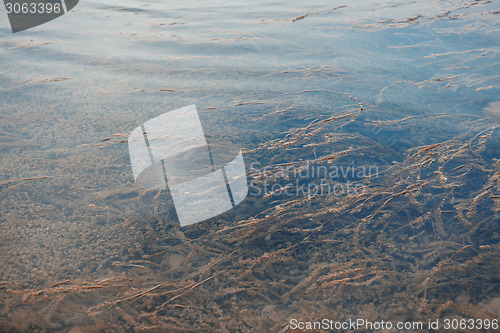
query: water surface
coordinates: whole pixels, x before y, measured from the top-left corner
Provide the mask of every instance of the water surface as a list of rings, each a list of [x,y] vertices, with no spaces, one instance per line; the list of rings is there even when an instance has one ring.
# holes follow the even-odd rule
[[[285,331],[290,318],[310,321],[319,319],[426,320],[430,318],[498,318],[500,155],[499,119],[498,4],[492,1],[396,1],[382,4],[376,1],[363,0],[346,2],[188,1],[167,4],[161,1],[85,1],[56,21],[13,35],[3,12],[0,21],[0,147],[2,155],[0,193],[1,274],[0,331],[113,331],[146,330],[236,332]],[[233,211],[187,228],[180,228],[169,192],[144,190],[134,184],[126,141],[128,133],[138,125],[165,112],[196,103],[208,141],[243,147],[251,188],[249,197]],[[314,174],[313,170],[378,170],[368,174]],[[346,191],[313,191],[320,182]],[[347,183],[359,186],[357,192],[347,192]]]

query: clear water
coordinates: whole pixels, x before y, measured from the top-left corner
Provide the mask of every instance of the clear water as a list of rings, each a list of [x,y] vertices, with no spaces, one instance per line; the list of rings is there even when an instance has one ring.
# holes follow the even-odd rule
[[[356,318],[362,315],[375,319],[400,320],[453,317],[498,318],[498,289],[499,179],[499,7],[497,1],[396,1],[382,4],[376,1],[365,0],[345,2],[188,1],[170,4],[162,1],[81,2],[74,10],[55,21],[12,35],[5,13],[0,14],[0,154],[0,214],[1,292],[0,325],[6,331],[132,330],[211,331],[279,331],[292,317],[303,320]],[[376,177],[329,177],[344,186],[349,179],[365,187],[366,196],[326,194],[311,199],[296,190],[292,196],[253,194],[235,210],[191,227],[180,229],[169,193],[142,190],[134,184],[125,140],[132,129],[157,115],[190,104],[196,103],[208,140],[243,147],[250,182],[260,189],[273,184],[287,185],[296,181],[276,174],[282,163],[293,163],[294,168],[372,167],[384,173]],[[311,175],[298,179],[301,184],[319,183],[319,176]],[[171,301],[174,296],[194,286],[193,291]],[[266,167],[275,174],[258,178]],[[312,123],[313,127],[302,132],[295,131]],[[422,146],[443,143],[426,151]],[[335,153],[336,159],[320,160]]]

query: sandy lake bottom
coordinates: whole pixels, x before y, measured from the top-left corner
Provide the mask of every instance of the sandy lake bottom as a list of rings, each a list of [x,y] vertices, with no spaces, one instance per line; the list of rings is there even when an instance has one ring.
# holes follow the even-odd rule
[[[294,332],[290,319],[303,321],[356,319],[423,322],[438,319],[500,319],[500,215],[499,48],[498,4],[493,1],[399,1],[383,4],[369,0],[334,2],[194,1],[166,4],[160,1],[116,1],[82,2],[66,15],[36,28],[12,34],[4,11],[0,17],[0,332]],[[198,224],[180,227],[169,190],[146,190],[134,184],[127,143],[128,134],[142,123],[163,113],[195,103],[209,144],[242,148],[249,188],[248,197],[234,209]],[[234,159],[234,151],[228,151],[225,160]]]

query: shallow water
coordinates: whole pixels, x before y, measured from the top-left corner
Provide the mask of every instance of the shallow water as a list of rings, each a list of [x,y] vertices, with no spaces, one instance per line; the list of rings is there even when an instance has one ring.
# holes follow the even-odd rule
[[[12,35],[5,13],[0,18],[0,91],[1,103],[0,228],[1,278],[0,331],[122,331],[133,330],[206,331],[285,331],[290,318],[346,320],[363,316],[372,320],[423,320],[431,318],[498,318],[500,177],[498,22],[498,3],[486,1],[397,1],[385,4],[366,0],[345,2],[255,2],[190,1],[174,4],[157,1],[83,2],[66,15],[44,25]],[[127,136],[138,125],[165,112],[196,103],[208,141],[243,147],[251,195],[236,209],[196,225],[180,229],[169,191],[144,190],[134,184],[128,153]]]

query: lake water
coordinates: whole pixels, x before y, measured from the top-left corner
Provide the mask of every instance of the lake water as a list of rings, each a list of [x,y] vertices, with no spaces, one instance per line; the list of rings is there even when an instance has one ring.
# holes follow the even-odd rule
[[[241,1],[234,3],[214,0],[167,3],[160,1],[82,1],[69,13],[44,25],[13,34],[3,8],[0,14],[0,284],[0,332],[123,332],[127,331],[210,332],[291,332],[295,327],[291,319],[310,322],[326,319],[341,322],[362,318],[373,321],[418,322],[452,319],[498,320],[500,311],[499,277],[500,191],[499,6],[497,1],[326,1]],[[249,196],[234,209],[206,221],[181,228],[169,190],[144,190],[134,183],[127,144],[128,134],[142,123],[161,114],[195,103],[209,144],[242,148],[248,176]],[[236,149],[221,155],[224,161],[233,160]]]

